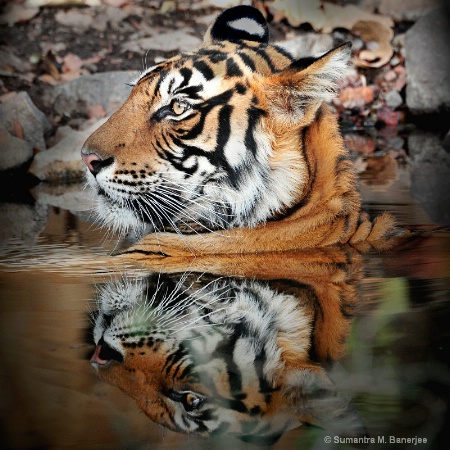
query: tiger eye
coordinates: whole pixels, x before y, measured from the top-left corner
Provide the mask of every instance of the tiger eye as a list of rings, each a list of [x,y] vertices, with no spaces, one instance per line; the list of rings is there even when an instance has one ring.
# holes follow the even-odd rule
[[[187,105],[177,100],[175,100],[172,105],[172,111],[177,115],[179,115],[186,111],[187,107]]]

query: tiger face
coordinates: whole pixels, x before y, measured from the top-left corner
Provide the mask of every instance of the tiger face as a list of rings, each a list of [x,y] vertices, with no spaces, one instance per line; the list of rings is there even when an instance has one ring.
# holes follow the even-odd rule
[[[241,6],[224,11],[215,21],[206,34],[203,45],[194,52],[181,54],[145,70],[133,83],[134,87],[127,101],[108,121],[89,137],[82,149],[82,157],[89,170],[89,182],[98,194],[97,213],[100,221],[121,233],[131,231],[139,236],[154,231],[175,231],[188,234],[197,231],[252,227],[278,217],[304,200],[308,195],[314,174],[304,150],[305,138],[302,132],[318,115],[324,101],[331,98],[336,87],[336,81],[345,70],[350,53],[349,45],[342,46],[318,58],[306,58],[296,61],[285,51],[274,45],[269,45],[267,25],[261,14],[251,7]]]
[[[304,423],[317,421],[339,431],[340,435],[364,436],[364,427],[345,401],[337,396],[333,384],[319,362],[320,346],[313,343],[313,332],[315,293],[311,286],[300,285],[295,294],[279,291],[263,282],[185,274],[181,275],[150,275],[146,278],[132,281],[126,279],[108,284],[100,289],[98,311],[93,332],[96,348],[91,362],[101,378],[114,385],[133,398],[150,419],[174,431],[204,435],[231,433],[245,440],[268,443],[274,442],[286,431]],[[316,361],[311,360],[311,354],[316,354]]]

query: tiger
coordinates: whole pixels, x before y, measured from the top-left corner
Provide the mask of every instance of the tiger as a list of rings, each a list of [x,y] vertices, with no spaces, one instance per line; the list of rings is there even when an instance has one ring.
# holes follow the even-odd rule
[[[363,439],[367,436],[367,428],[347,398],[338,392],[329,372],[335,360],[344,355],[346,338],[358,304],[357,289],[360,273],[351,262],[312,263],[310,259],[304,270],[295,269],[292,278],[281,279],[266,272],[250,278],[194,272],[168,273],[151,272],[139,277],[123,276],[98,288],[97,310],[94,314],[93,338],[96,346],[90,362],[100,378],[117,387],[136,401],[139,408],[154,422],[173,431],[206,437],[226,434],[261,445],[273,444],[285,433],[306,424],[321,427],[340,436]],[[270,265],[275,268],[281,254],[273,254]]]
[[[344,146],[337,118],[327,103],[336,95],[339,81],[346,71],[351,54],[351,43],[345,43],[321,55],[296,59],[280,46],[269,44],[268,24],[259,10],[250,6],[241,5],[223,11],[209,27],[199,48],[194,51],[182,53],[146,69],[131,83],[133,87],[128,99],[109,119],[88,138],[81,150],[81,156],[87,167],[88,184],[93,187],[98,202],[96,209],[98,221],[122,235],[134,237],[133,245],[125,252],[132,258],[144,255],[223,254],[250,253],[290,250],[349,243],[353,245],[380,242],[385,238],[399,233],[391,216],[385,213],[372,220],[362,211],[353,164]]]

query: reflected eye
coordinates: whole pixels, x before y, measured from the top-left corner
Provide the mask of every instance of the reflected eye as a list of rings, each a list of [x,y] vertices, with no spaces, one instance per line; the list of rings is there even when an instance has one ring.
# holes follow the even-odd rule
[[[169,397],[173,400],[182,404],[186,412],[191,412],[196,410],[200,408],[203,404],[205,400],[204,398],[197,395],[191,392],[177,392],[173,391],[169,393]]]
[[[172,111],[175,115],[180,115],[182,114],[190,108],[190,106],[187,102],[180,100],[174,100],[172,103],[171,107]]]
[[[182,403],[184,407],[184,409],[188,412],[198,409],[203,403],[204,399],[195,395],[191,393],[184,393],[183,396]]]

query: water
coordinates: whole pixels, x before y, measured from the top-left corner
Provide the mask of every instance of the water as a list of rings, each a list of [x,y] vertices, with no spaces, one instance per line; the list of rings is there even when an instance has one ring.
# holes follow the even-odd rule
[[[118,245],[114,239],[92,225],[88,214],[75,211],[80,205],[76,187],[70,188],[71,198],[42,187],[32,194],[39,199],[36,205],[2,205],[2,236],[4,243],[0,260],[0,361],[0,407],[2,448],[21,449],[159,449],[262,448],[261,444],[248,444],[228,434],[205,438],[178,434],[153,423],[140,410],[134,400],[98,376],[88,361],[94,350],[90,312],[97,309],[95,301],[101,287],[120,282],[125,274],[130,284],[149,275],[146,270],[107,257]],[[444,444],[449,423],[450,365],[449,299],[450,285],[450,235],[439,231],[382,253],[374,252],[361,256],[334,251],[306,252],[261,257],[248,260],[207,262],[209,274],[202,275],[209,282],[220,282],[233,287],[235,293],[251,280],[271,292],[276,315],[283,312],[283,302],[278,297],[296,297],[312,320],[313,332],[296,341],[307,356],[310,344],[320,372],[331,384],[323,399],[338,398],[328,404],[344,406],[346,398],[351,401],[353,418],[367,427],[370,448],[438,448]],[[372,212],[390,210],[403,225],[425,225],[434,223],[425,204],[419,205],[414,199],[411,183],[414,166],[395,164],[394,173],[363,172],[361,188],[366,208]],[[339,432],[347,426],[339,419],[330,419],[324,411],[324,428],[303,427],[286,432],[273,447],[277,449],[321,449],[352,448]],[[337,288],[347,308],[343,316],[334,310]],[[329,338],[337,317],[341,326],[338,338]],[[205,272],[203,263],[197,260],[190,269]],[[393,443],[392,438],[411,439],[410,443]],[[316,303],[310,301],[311,291],[316,293]],[[298,357],[298,364],[304,364],[305,357]],[[239,275],[230,280],[221,275]],[[353,320],[347,315],[357,309]],[[337,359],[330,367],[327,359]]]

